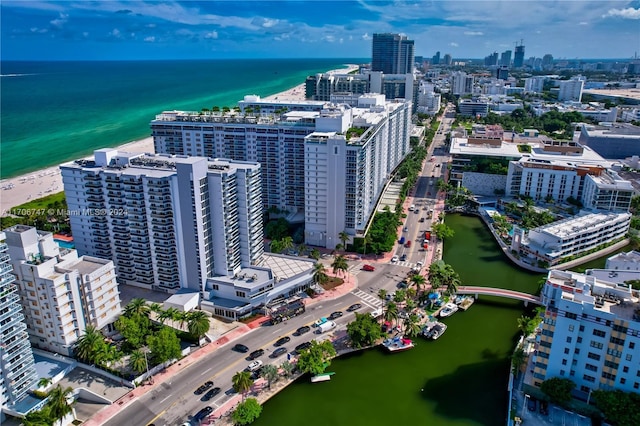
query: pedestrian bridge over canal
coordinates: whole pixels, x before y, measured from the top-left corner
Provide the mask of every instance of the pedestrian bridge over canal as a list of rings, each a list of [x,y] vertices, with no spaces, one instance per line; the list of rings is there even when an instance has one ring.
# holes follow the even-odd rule
[[[502,297],[524,301],[526,306],[528,303],[532,303],[540,305],[542,304],[541,298],[530,294],[507,289],[473,286],[459,286],[456,292],[458,294],[463,294],[474,295],[477,300],[479,295],[486,295]]]

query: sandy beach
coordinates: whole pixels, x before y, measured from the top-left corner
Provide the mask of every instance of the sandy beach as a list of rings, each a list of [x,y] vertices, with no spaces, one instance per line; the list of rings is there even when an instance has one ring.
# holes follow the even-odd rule
[[[0,216],[10,215],[10,209],[30,201],[63,191],[62,181],[59,166],[53,166],[38,171],[0,181]],[[152,136],[144,139],[117,146],[118,151],[149,153],[155,153]],[[288,100],[301,101],[305,100],[305,84],[303,83],[292,88],[265,98],[265,100]],[[328,71],[329,74],[346,73],[357,70],[359,66],[350,64],[345,68]]]

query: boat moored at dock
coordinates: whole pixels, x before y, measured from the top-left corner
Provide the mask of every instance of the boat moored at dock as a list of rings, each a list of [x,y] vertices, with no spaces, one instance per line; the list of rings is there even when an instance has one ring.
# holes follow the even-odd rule
[[[382,344],[383,347],[390,352],[395,352],[407,350],[411,349],[415,346],[413,342],[409,339],[397,336],[397,337],[386,339]]]

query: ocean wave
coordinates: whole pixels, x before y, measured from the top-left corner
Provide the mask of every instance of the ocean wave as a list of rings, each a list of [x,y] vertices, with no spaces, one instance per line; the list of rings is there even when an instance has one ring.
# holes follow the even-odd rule
[[[29,76],[38,75],[35,73],[22,73],[20,74],[0,74],[0,77],[16,77]]]

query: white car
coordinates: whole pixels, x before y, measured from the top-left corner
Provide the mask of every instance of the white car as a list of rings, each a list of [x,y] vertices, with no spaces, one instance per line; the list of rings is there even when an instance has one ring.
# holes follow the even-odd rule
[[[392,257],[391,260],[392,263],[395,263],[399,261],[399,257],[396,255]]]
[[[264,363],[260,360],[255,360],[257,361],[254,361],[248,365],[247,369],[252,372],[255,371],[260,368],[263,364]]]

